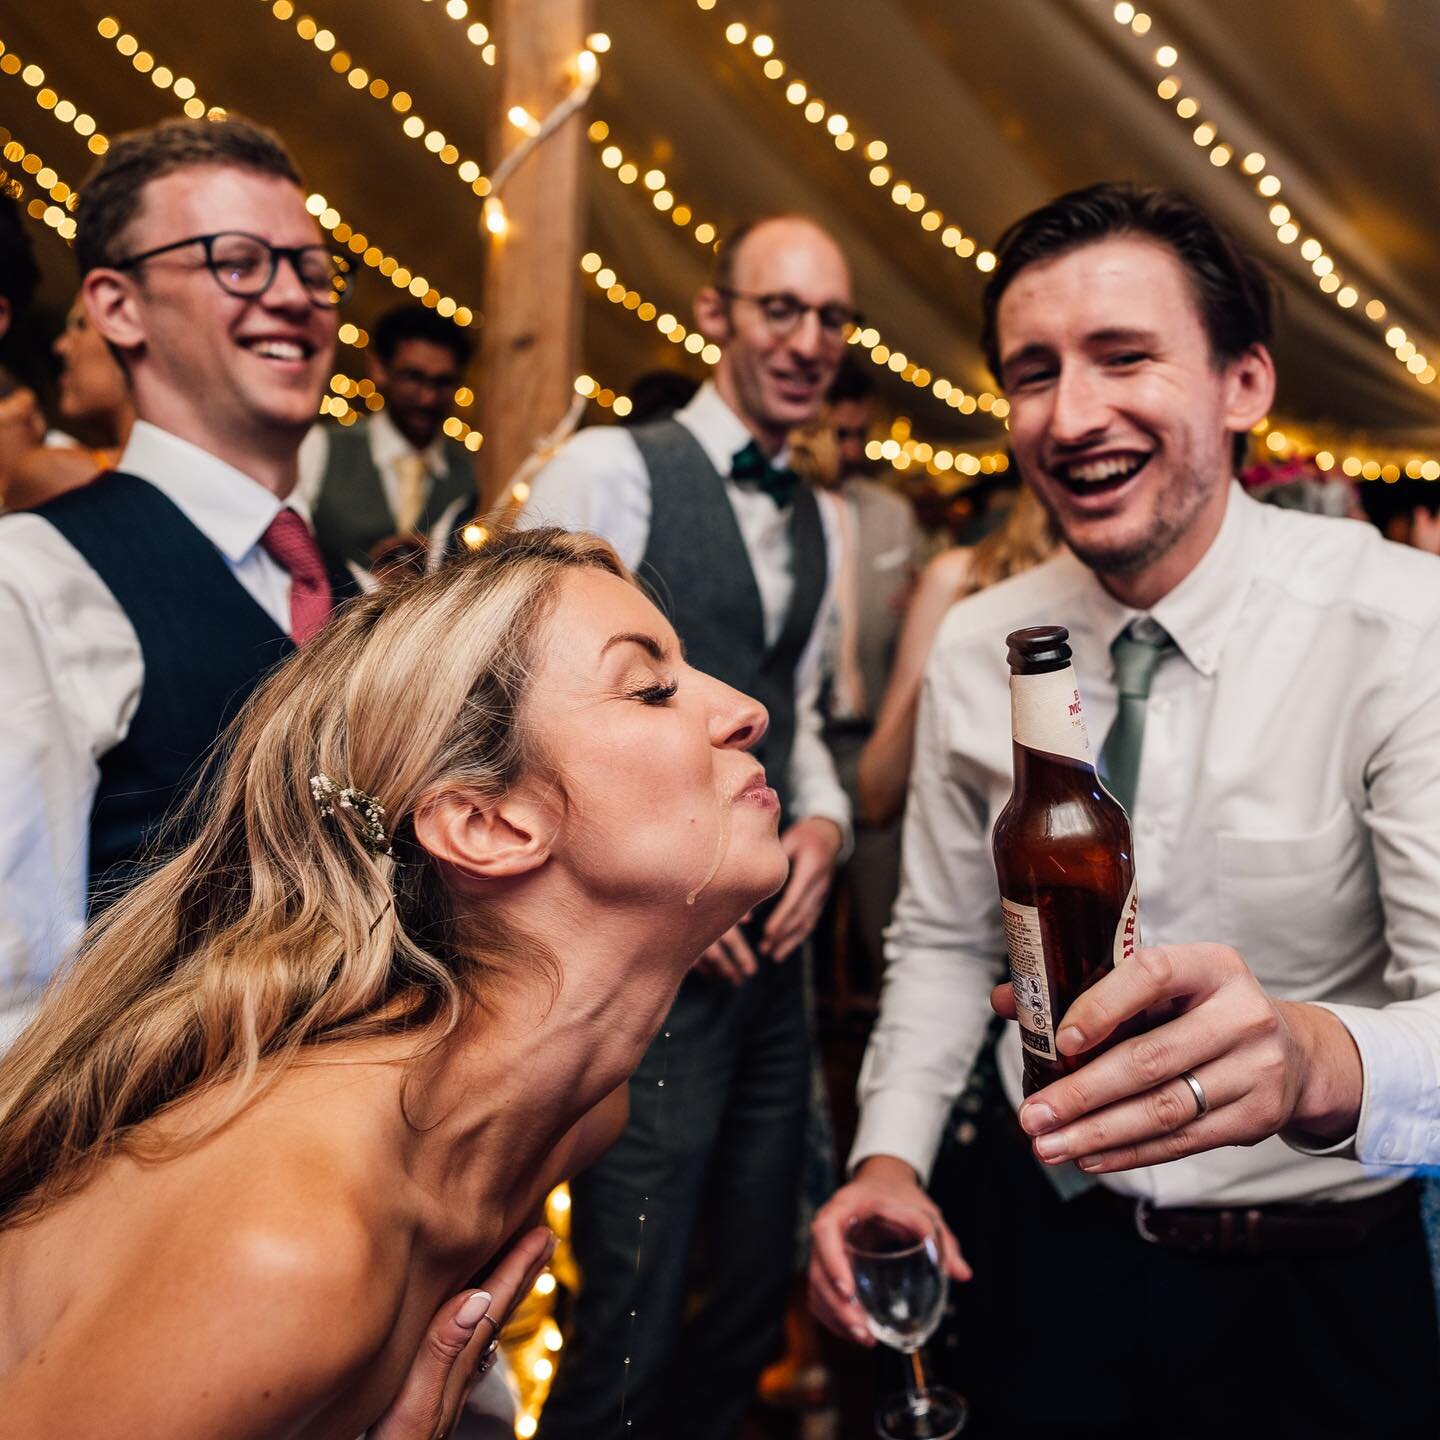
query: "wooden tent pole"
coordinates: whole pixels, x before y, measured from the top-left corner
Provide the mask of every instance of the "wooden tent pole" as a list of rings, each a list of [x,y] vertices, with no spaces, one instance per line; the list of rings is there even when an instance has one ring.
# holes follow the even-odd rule
[[[579,366],[580,299],[577,277],[584,232],[586,116],[581,110],[525,158],[501,192],[509,227],[503,236],[488,236],[489,258],[485,287],[480,405],[485,441],[480,457],[482,502],[488,509],[540,438],[558,423],[570,403]],[[524,139],[507,117],[518,104],[539,120],[575,88],[576,58],[590,30],[591,0],[494,0],[491,28],[497,48],[498,103],[491,116],[490,168]]]

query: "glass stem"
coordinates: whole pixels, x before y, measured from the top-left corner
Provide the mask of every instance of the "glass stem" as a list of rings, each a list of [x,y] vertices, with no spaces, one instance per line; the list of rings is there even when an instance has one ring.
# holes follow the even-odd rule
[[[922,1350],[918,1348],[909,1353],[910,1367],[907,1377],[907,1384],[911,1395],[913,1408],[917,1412],[928,1410],[929,1400]]]

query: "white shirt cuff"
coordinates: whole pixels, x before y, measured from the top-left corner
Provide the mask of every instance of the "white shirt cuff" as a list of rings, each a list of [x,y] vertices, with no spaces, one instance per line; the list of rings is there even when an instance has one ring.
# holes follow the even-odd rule
[[[1310,1150],[1295,1144],[1307,1154],[1345,1153],[1343,1146],[1353,1142],[1355,1157],[1364,1164],[1407,1167],[1440,1164],[1440,1058],[1431,1029],[1417,1014],[1407,1013],[1401,1005],[1381,1009],[1327,1003],[1322,1006],[1337,1016],[1349,1031],[1359,1051],[1363,1068],[1362,1103],[1355,1136],[1326,1150]]]
[[[847,1162],[847,1175],[851,1175],[862,1162],[874,1155],[887,1155],[899,1158],[914,1167],[922,1185],[926,1184],[942,1139],[952,1102],[944,1096],[896,1091],[883,1091],[871,1094],[863,1101],[856,1137]]]

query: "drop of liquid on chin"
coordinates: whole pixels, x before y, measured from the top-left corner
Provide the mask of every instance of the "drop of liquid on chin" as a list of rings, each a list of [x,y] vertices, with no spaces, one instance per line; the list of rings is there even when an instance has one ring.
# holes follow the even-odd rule
[[[713,860],[708,871],[700,883],[685,896],[686,906],[693,906],[699,896],[712,881],[719,868],[730,839],[733,802],[722,801],[719,808],[720,830]]]

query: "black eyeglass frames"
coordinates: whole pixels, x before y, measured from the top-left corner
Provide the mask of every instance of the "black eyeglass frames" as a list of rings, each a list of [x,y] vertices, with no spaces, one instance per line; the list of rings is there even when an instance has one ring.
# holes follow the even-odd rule
[[[165,254],[193,245],[204,246],[205,264],[223,290],[240,298],[255,298],[265,293],[274,281],[282,260],[288,262],[313,306],[327,310],[347,301],[352,287],[352,261],[322,245],[279,247],[246,232],[229,231],[189,237],[127,258],[115,264],[117,269],[130,269]]]

